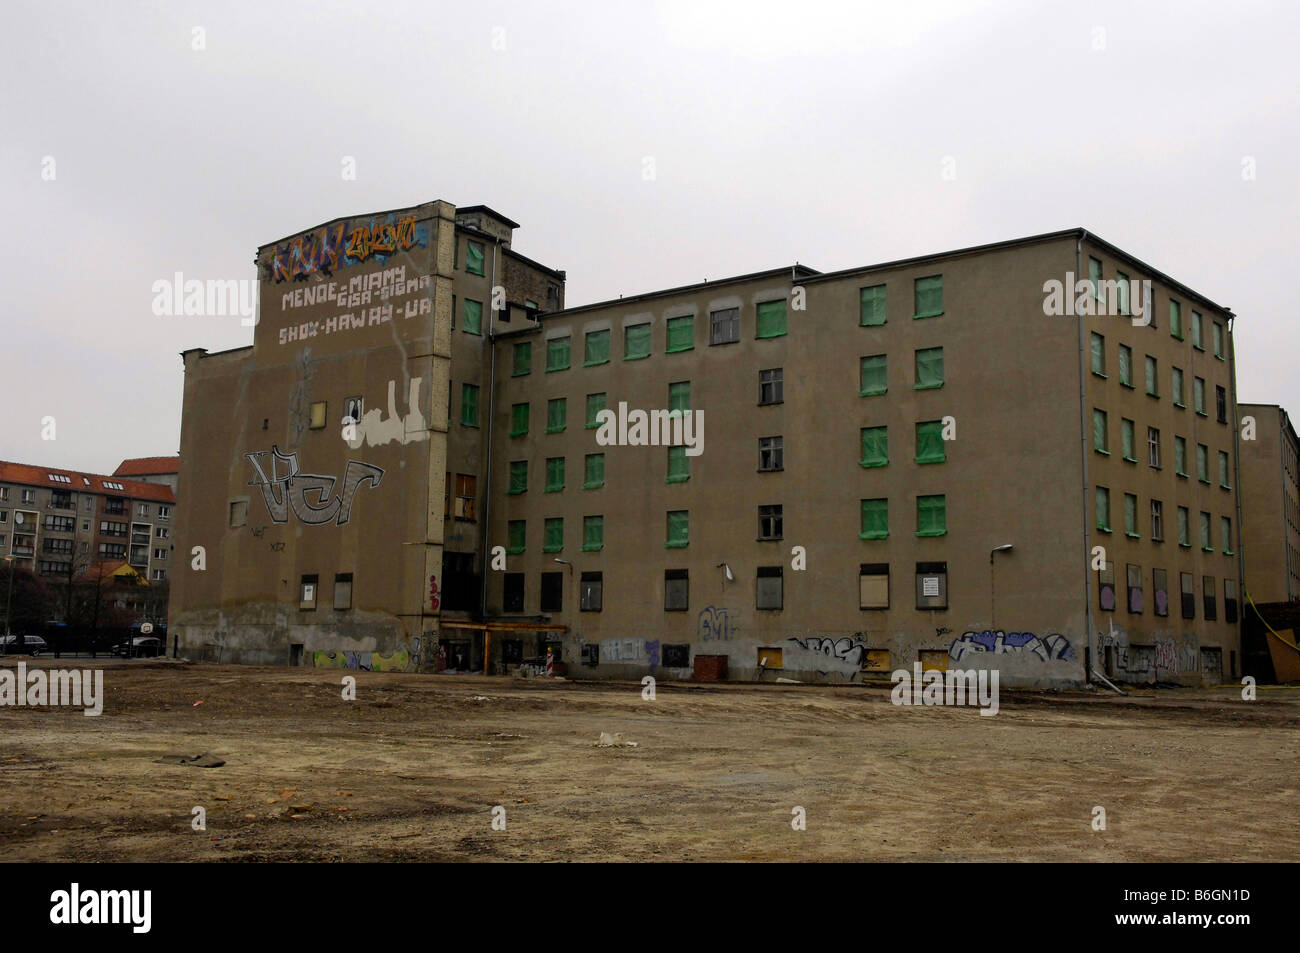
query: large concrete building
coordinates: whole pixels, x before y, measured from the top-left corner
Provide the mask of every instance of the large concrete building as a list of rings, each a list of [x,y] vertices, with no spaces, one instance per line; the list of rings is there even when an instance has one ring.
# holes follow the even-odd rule
[[[252,347],[221,354],[187,351],[181,479],[181,547],[202,547],[207,562],[174,583],[171,622],[189,654],[247,662],[503,671],[551,647],[573,675],[686,677],[699,670],[741,678],[848,680],[910,666],[997,667],[1011,684],[1081,685],[1092,670],[1133,682],[1212,682],[1238,673],[1240,581],[1231,311],[1082,229],[824,274],[796,266],[564,309],[563,276],[512,251],[513,223],[482,206],[457,210],[442,202],[333,223],[259,249],[261,317]],[[637,412],[682,411],[692,426],[673,435],[636,426]],[[624,439],[611,441],[605,409],[622,421]]]
[[[1241,444],[1241,488],[1246,589],[1256,604],[1288,602],[1300,599],[1300,441],[1286,411],[1277,405],[1241,404],[1240,411],[1243,419],[1252,418],[1254,433],[1243,433]]]

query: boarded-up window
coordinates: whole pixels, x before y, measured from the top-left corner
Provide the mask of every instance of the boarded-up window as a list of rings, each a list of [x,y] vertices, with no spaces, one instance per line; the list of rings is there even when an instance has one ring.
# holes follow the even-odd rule
[[[689,604],[689,570],[665,570],[665,611],[687,611]]]
[[[309,425],[310,429],[322,429],[326,426],[327,402],[321,401],[310,404],[310,418]]]
[[[783,650],[778,647],[757,647],[757,663],[760,668],[768,668],[779,669],[783,668]]]
[[[524,611],[524,573],[505,573],[503,583],[503,611],[518,613]]]
[[[333,609],[338,610],[346,610],[352,607],[352,595],[353,577],[351,573],[337,573],[334,578],[334,594]]]
[[[756,583],[756,609],[780,610],[783,606],[783,566],[770,566],[768,567],[758,567]]]
[[[916,589],[916,608],[921,609],[947,609],[947,573],[946,562],[917,562],[916,567],[915,585]]]
[[[889,564],[884,564],[861,564],[860,569],[859,587],[860,591],[860,609],[889,609]]]
[[[244,526],[247,522],[248,504],[248,500],[236,500],[229,503],[229,527],[236,528]]]

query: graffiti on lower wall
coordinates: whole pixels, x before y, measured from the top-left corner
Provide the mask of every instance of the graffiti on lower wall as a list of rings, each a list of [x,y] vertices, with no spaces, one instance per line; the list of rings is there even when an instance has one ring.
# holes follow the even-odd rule
[[[315,668],[344,669],[381,672],[386,671],[406,671],[411,663],[408,652],[400,650],[388,655],[371,652],[341,651],[318,651],[314,653],[313,662]]]
[[[1172,638],[1156,638],[1155,643],[1155,657],[1157,671],[1173,674],[1198,672],[1200,668],[1199,661],[1200,654],[1195,635],[1184,635],[1176,640]]]
[[[1076,659],[1075,652],[1067,638],[1059,634],[1050,634],[1042,638],[1031,632],[1016,632],[1006,633],[1001,630],[986,630],[978,632],[969,631],[953,641],[949,649],[949,658],[959,662],[969,653],[1011,654],[1033,654],[1043,661],[1068,661]]]
[[[599,644],[599,657],[601,662],[628,664],[648,664],[651,669],[658,667],[660,663],[660,641],[640,638],[604,639]]]
[[[721,640],[731,640],[739,630],[737,622],[739,613],[724,607],[717,607],[710,605],[701,610],[697,617],[697,635],[702,641]]]
[[[381,408],[373,408],[362,413],[360,419],[344,418],[344,432],[345,441],[351,449],[359,449],[364,443],[373,447],[387,444],[396,441],[404,445],[429,439],[426,419],[420,411],[419,398],[422,378],[416,377],[409,380],[407,400],[408,414],[398,415],[395,398],[396,380],[388,380],[387,404],[388,414],[386,418]]]
[[[248,485],[259,487],[270,517],[274,523],[287,523],[290,508],[299,521],[307,525],[321,525],[332,521],[339,525],[346,525],[350,520],[355,495],[363,484],[378,488],[386,471],[377,466],[357,461],[348,461],[339,495],[332,494],[338,478],[330,475],[300,473],[296,450],[285,455],[273,444],[271,475],[267,475],[262,463],[269,451],[258,451],[243,454],[253,467],[254,477]]]
[[[853,680],[863,668],[863,662],[867,658],[868,646],[855,637],[827,637],[811,636],[802,638],[792,636],[785,641],[790,645],[783,654],[783,667],[788,670],[811,670],[823,675],[837,674]]]

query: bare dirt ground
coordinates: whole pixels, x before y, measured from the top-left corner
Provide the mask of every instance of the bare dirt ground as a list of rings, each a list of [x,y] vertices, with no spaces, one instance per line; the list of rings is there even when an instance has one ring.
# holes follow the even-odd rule
[[[1130,698],[1003,692],[1000,714],[982,718],[976,709],[894,707],[884,687],[659,685],[656,701],[643,701],[640,685],[241,667],[146,661],[102,662],[106,700],[102,717],[85,717],[79,709],[0,708],[0,861],[32,861],[877,860],[1296,860],[1299,854],[1300,689],[1261,690],[1257,702],[1240,701],[1240,688],[1147,691]],[[223,757],[217,769],[154,763],[168,754]],[[619,732],[638,747],[594,748],[601,732]],[[357,676],[357,701],[341,700],[342,675]],[[207,831],[191,830],[192,807],[207,811]],[[1107,830],[1092,830],[1093,807],[1106,808]],[[492,808],[505,807],[506,831],[492,830]],[[806,809],[806,831],[790,826],[795,805]],[[40,659],[43,668],[87,663]]]

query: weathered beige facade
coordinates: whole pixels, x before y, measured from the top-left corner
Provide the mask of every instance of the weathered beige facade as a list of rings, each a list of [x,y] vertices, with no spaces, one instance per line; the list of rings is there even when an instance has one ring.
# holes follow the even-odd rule
[[[1276,405],[1242,404],[1239,409],[1243,418],[1254,418],[1254,438],[1241,441],[1241,488],[1246,589],[1255,603],[1275,603],[1300,599],[1300,444],[1288,414]]]
[[[427,232],[427,242],[380,264],[341,267],[335,282],[399,267],[430,277],[426,314],[322,338],[316,323],[332,311],[303,311],[285,294],[321,281],[265,278],[255,347],[224,355],[187,354],[181,514],[184,547],[206,544],[214,565],[174,585],[172,622],[189,648],[248,661],[335,664],[346,651],[375,665],[430,666],[436,637],[452,666],[502,671],[542,650],[544,625],[571,676],[688,676],[706,656],[725,657],[730,677],[844,681],[911,666],[1000,669],[1004,683],[1068,687],[1087,680],[1086,666],[1123,681],[1197,682],[1235,676],[1239,663],[1236,455],[1230,312],[1081,229],[828,274],[797,266],[563,310],[562,276],[508,250],[514,223],[482,207],[459,210],[437,203],[407,211]],[[606,442],[594,394],[610,412],[689,411],[693,448]],[[421,419],[406,419],[400,437],[350,448],[340,437],[337,401],[362,395],[367,413],[385,405],[390,380],[402,415],[414,379]],[[1151,281],[1153,327],[1091,313],[1067,276]],[[272,450],[298,453],[301,471],[344,479],[349,462],[384,472],[360,471],[349,520],[311,523],[335,489],[271,470]],[[325,587],[337,571],[354,574],[350,608],[300,607],[304,575]],[[483,275],[466,274],[466,239],[484,245]],[[1064,314],[1049,314],[1051,282],[1070,282]],[[482,335],[466,331],[465,298],[482,303]],[[329,427],[310,428],[311,404],[329,401]],[[1175,471],[1175,436],[1187,442],[1187,477]],[[1130,382],[1120,381],[1120,345],[1131,349]],[[240,500],[247,501],[248,525],[229,525]],[[504,283],[505,307],[493,312],[490,289]],[[1174,367],[1183,375],[1183,401],[1172,395]],[[441,586],[442,606],[428,601],[429,579]],[[1194,539],[1179,543],[1179,507]],[[261,249],[262,266],[292,242]],[[276,521],[277,485],[291,502]],[[1133,421],[1132,453],[1124,454],[1125,421]],[[1152,394],[1144,384],[1147,358],[1154,361]]]

